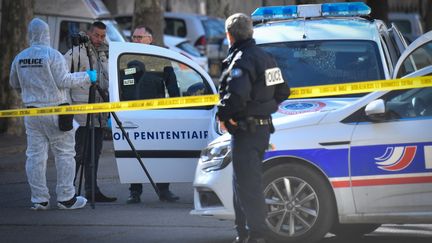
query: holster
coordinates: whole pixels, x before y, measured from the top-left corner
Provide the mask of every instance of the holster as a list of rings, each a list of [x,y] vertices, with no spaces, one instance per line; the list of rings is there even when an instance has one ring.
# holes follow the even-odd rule
[[[70,114],[66,115],[58,115],[58,120],[59,130],[64,132],[69,131],[73,129],[73,120],[74,116],[73,114]],[[64,103],[62,104],[58,105],[61,106],[69,105],[69,103]]]

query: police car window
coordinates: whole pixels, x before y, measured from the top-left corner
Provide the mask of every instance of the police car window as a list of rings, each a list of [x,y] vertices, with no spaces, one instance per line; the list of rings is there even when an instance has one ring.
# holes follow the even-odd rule
[[[412,89],[404,91],[394,92],[398,95],[392,97],[386,101],[386,112],[393,118],[409,118],[428,117],[432,117],[432,86],[427,88],[422,88]]]
[[[193,69],[185,64],[163,57],[151,56],[140,54],[124,54],[119,57],[118,79],[119,83],[120,100],[136,100],[175,97],[195,96],[208,94],[212,93],[210,86],[206,83],[204,78]]]
[[[71,38],[71,34],[78,33],[81,31],[85,31],[89,29],[91,24],[91,23],[72,21],[61,21],[60,25],[59,44],[58,50],[63,54],[65,54],[72,46]]]
[[[286,79],[291,87],[297,87],[343,83],[383,79],[385,78],[383,69],[377,45],[371,41],[360,41],[339,40],[335,41],[313,41],[291,42],[265,44],[260,46],[275,57]]]
[[[404,61],[401,67],[398,72],[397,77],[402,77],[410,73],[425,67],[432,65],[432,42],[429,42],[421,46],[411,53]]]

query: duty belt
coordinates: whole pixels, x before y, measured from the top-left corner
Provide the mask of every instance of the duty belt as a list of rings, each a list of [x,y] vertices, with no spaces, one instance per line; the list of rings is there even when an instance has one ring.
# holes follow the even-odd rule
[[[253,118],[253,122],[254,121],[256,125],[269,125],[271,124],[271,120],[270,118],[264,119]]]

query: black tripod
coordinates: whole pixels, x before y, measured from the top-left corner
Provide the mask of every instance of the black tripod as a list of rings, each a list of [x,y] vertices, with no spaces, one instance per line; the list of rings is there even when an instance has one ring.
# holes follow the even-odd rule
[[[84,166],[83,162],[88,160],[88,143],[90,142],[90,157],[91,177],[92,184],[91,197],[91,206],[94,210],[95,206],[95,195],[96,179],[95,166],[96,162],[95,157],[95,122],[94,113],[88,113],[87,117],[86,126],[86,130],[84,147],[82,156],[83,160],[81,160],[76,171],[77,173],[80,169],[80,175],[78,191],[78,195],[82,194],[81,193],[82,179],[84,172]],[[156,193],[159,198],[160,192],[153,180],[151,176],[145,166],[141,158],[128,136],[115,112],[109,112],[114,119],[117,125],[120,129],[123,135],[126,139],[130,147],[134,153],[142,168],[150,182]],[[96,83],[92,83],[89,89],[89,96],[88,103],[91,104],[96,102],[96,91],[98,92],[104,102],[110,102],[107,96],[100,86]],[[89,60],[90,70],[93,70],[93,65],[90,52],[88,43],[85,43],[87,54]],[[90,136],[90,141],[89,141],[88,137]]]

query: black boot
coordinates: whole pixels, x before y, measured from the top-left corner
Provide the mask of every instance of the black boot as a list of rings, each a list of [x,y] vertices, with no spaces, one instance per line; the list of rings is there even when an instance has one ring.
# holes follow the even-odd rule
[[[108,197],[104,195],[103,195],[100,191],[95,193],[95,202],[113,202],[117,200],[117,198],[115,197]],[[90,193],[86,193],[86,197],[90,202],[92,198],[92,194]]]
[[[242,243],[246,242],[246,238],[241,236],[237,236],[234,240],[233,243]]]
[[[127,200],[126,203],[129,204],[134,204],[139,203],[141,202],[140,197],[138,194],[131,193],[131,194]]]
[[[180,199],[179,198],[179,197],[174,194],[171,191],[167,190],[163,190],[165,191],[160,191],[160,193],[159,197],[160,201],[174,202]]]

